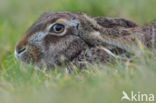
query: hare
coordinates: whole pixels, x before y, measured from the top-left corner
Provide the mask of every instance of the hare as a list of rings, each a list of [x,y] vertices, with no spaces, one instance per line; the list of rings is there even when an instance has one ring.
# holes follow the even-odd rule
[[[140,27],[135,23],[129,20],[124,19],[120,18],[112,18],[98,17],[92,18],[86,15],[81,13],[61,12],[47,12],[42,15],[28,30],[25,34],[17,43],[15,49],[15,57],[20,61],[26,63],[30,63],[37,67],[41,68],[45,65],[48,68],[52,68],[56,65],[61,65],[62,59],[67,65],[71,63],[79,68],[83,67],[82,66],[83,62],[94,63],[97,61],[104,63],[109,62],[113,55],[111,51],[112,51],[116,48],[126,51],[129,49],[127,45],[131,44],[131,41],[125,41],[129,39],[127,38],[133,39],[132,33],[138,33],[147,34],[147,40],[151,38],[151,26]],[[156,28],[156,26],[152,24],[154,28]]]

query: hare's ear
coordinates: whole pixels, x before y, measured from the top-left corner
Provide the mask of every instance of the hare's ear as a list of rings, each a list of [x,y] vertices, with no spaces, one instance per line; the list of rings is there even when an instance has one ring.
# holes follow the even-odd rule
[[[105,28],[114,28],[119,27],[130,28],[138,26],[135,22],[122,18],[114,18],[100,17],[95,17],[94,20],[96,20],[98,24],[104,27]]]
[[[112,48],[116,47],[126,51],[129,51],[129,48],[131,41],[128,42],[128,37],[131,36],[131,30],[129,30],[129,28],[133,28],[137,26],[138,25],[128,20],[119,18],[114,19],[101,17],[94,18],[90,18],[86,16],[86,21],[87,19],[91,28],[93,29],[83,30],[86,31],[78,35],[87,43],[91,45],[104,45],[105,47]],[[125,37],[123,34],[127,33]],[[126,39],[123,39],[123,36],[126,38]],[[123,29],[123,28],[127,28],[128,29]],[[86,25],[88,26],[87,23]],[[119,28],[121,27],[122,29]],[[127,36],[128,35],[130,36]]]

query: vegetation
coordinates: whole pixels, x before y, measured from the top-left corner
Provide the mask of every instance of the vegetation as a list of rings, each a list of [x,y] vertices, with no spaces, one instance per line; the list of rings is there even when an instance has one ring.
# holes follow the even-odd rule
[[[156,5],[156,0],[87,0],[39,0],[1,0],[0,7],[0,103],[45,103],[52,103],[50,102],[62,103],[60,102],[69,103],[117,103],[121,102],[122,91],[126,91],[128,93],[132,91],[144,93],[151,93],[156,95],[156,52],[148,50],[141,50],[138,54],[136,59],[131,63],[127,62],[123,63],[119,61],[115,64],[103,65],[96,65],[82,72],[77,71],[71,74],[67,74],[64,72],[60,72],[56,69],[53,71],[45,72],[45,70],[39,70],[34,68],[29,65],[20,64],[14,57],[14,48],[16,43],[28,28],[43,12],[48,11],[63,11],[84,12],[91,16],[123,17],[130,19],[142,25],[150,22],[156,18]],[[127,102],[126,100],[122,102]]]

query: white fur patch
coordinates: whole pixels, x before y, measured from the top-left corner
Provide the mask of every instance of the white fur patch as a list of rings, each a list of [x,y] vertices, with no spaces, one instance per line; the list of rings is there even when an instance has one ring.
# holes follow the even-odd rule
[[[14,54],[16,58],[17,60],[18,58],[18,54],[16,50],[15,49]]]
[[[91,35],[95,37],[96,38],[101,38],[100,32],[96,31],[92,32],[91,31]]]
[[[37,32],[31,36],[29,40],[31,42],[32,41],[36,41],[34,42],[39,41],[40,41],[48,34],[44,32]]]
[[[75,26],[76,27],[78,25],[79,21],[77,20],[69,20],[71,21],[67,21],[66,24],[71,27]]]

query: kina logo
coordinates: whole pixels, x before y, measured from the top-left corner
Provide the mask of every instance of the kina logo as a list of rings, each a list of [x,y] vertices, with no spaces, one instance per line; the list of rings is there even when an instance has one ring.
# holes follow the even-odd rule
[[[124,91],[122,91],[122,95],[124,96],[121,97],[121,101],[125,101],[124,100],[137,102],[137,101],[141,102],[139,101],[145,102],[149,102],[154,101],[154,94],[150,93],[149,94],[145,93],[137,92],[132,91],[131,90],[130,95],[127,95],[129,94]]]

